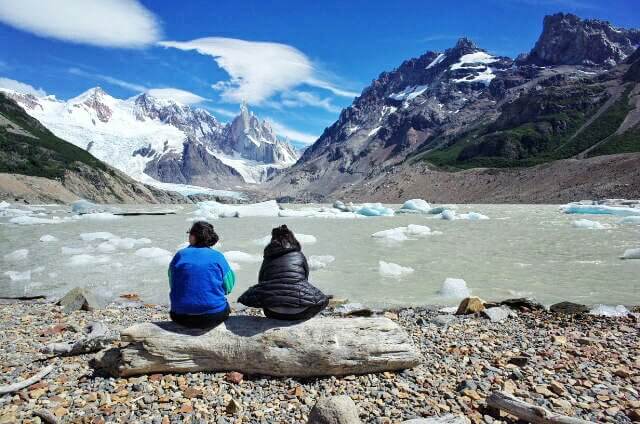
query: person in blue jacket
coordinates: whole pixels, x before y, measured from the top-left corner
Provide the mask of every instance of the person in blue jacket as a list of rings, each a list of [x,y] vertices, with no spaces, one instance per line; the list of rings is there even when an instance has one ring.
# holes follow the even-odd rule
[[[189,231],[189,246],[178,251],[173,258],[169,266],[170,298],[170,316],[173,321],[186,327],[197,328],[213,328],[227,319],[230,313],[230,308],[225,296],[230,294],[235,284],[235,276],[223,254],[211,247],[218,243],[219,238],[211,224],[203,221],[199,221],[194,223]]]

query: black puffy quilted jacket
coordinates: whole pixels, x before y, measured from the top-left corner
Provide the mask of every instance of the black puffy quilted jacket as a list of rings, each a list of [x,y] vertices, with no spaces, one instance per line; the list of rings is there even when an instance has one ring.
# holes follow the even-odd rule
[[[299,248],[288,245],[284,246],[276,243],[271,243],[265,248],[263,262],[259,274],[259,283],[251,287],[239,297],[238,302],[247,306],[259,308],[290,307],[295,308],[327,305],[329,298],[320,290],[308,282],[309,269],[306,258]]]

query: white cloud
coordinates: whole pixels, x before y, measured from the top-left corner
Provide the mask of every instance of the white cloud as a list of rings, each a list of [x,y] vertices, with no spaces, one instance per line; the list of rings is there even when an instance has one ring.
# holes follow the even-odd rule
[[[360,93],[355,92],[341,89],[330,83],[326,81],[320,80],[315,78],[311,78],[305,82],[309,85],[325,89],[332,92],[334,94],[342,97],[353,98],[359,96]]]
[[[36,88],[28,84],[4,77],[0,77],[0,88],[3,88],[26,94],[31,94],[40,97],[48,95],[42,88]]]
[[[321,108],[331,112],[338,112],[342,109],[332,104],[330,98],[321,98],[313,93],[302,91],[294,91],[296,90],[282,93],[281,98],[282,98],[281,103],[286,106],[291,107],[312,106]]]
[[[229,118],[234,118],[239,114],[236,112],[229,111],[225,109],[208,107],[207,109],[213,113],[217,115],[222,116]]]
[[[194,50],[201,54],[212,56],[218,65],[229,74],[231,80],[218,82],[211,87],[221,92],[221,97],[223,101],[234,103],[245,101],[251,104],[261,104],[275,94],[288,91],[298,85],[305,84],[328,90],[337,95],[350,96],[354,93],[339,89],[332,84],[322,80],[315,76],[316,71],[310,59],[303,53],[294,47],[284,44],[268,42],[259,42],[217,37],[208,37],[185,42],[171,41],[164,41],[157,44],[163,46],[188,51]]]
[[[179,89],[173,88],[156,88],[147,90],[147,93],[153,97],[172,100],[179,103],[186,105],[190,105],[200,103],[206,100],[205,98],[191,92]]]
[[[148,90],[148,88],[142,85],[129,82],[115,78],[106,75],[89,72],[83,70],[78,68],[69,68],[68,72],[74,75],[79,76],[85,77],[91,79],[95,79],[103,81],[126,89],[131,91],[140,93]]]
[[[277,135],[285,137],[293,141],[296,141],[307,145],[312,144],[316,141],[318,137],[314,135],[298,131],[294,129],[290,128],[283,124],[279,122],[272,119],[268,119],[269,124],[270,124]]]
[[[53,1],[31,0],[0,0],[0,21],[16,28],[42,36],[78,43],[107,47],[116,47],[137,48],[154,43],[162,37],[159,19],[136,0],[59,0]]]

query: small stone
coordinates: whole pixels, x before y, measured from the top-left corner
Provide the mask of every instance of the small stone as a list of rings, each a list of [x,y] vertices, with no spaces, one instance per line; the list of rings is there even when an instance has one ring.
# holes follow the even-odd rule
[[[465,389],[464,391],[463,389],[463,394],[472,399],[477,401],[483,398],[477,393],[477,391],[469,389]]]
[[[615,375],[622,378],[629,378],[631,375],[630,371],[628,369],[620,367],[621,368],[617,368],[614,372]]]
[[[170,420],[168,416],[166,415],[165,414],[162,418],[162,419],[161,423],[164,424],[170,424]]]
[[[553,343],[559,345],[563,345],[567,343],[567,338],[564,336],[559,335],[555,335],[551,337]]]
[[[243,374],[239,372],[233,371],[234,372],[230,372],[225,375],[225,380],[234,384],[240,384],[243,380]]]
[[[97,401],[98,397],[97,393],[95,392],[91,392],[86,396],[86,400],[89,402],[93,402]]]
[[[539,385],[535,387],[535,392],[546,397],[553,397],[554,395],[546,386],[542,385]]]
[[[242,410],[242,408],[241,404],[234,399],[231,399],[225,408],[226,412],[230,415],[234,415],[238,413]]]
[[[190,399],[201,397],[203,393],[202,390],[194,388],[189,387],[183,391],[183,396]]]
[[[560,383],[556,381],[552,381],[548,386],[549,390],[557,394],[558,395],[563,395],[565,392],[565,387]]]
[[[192,413],[193,411],[193,407],[191,403],[184,403],[180,409],[180,412],[184,414]]]
[[[503,385],[503,390],[508,393],[513,394],[517,390],[517,386],[516,385],[513,381],[509,380],[506,380]]]
[[[629,411],[628,415],[629,419],[630,419],[635,422],[640,422],[640,408],[638,409],[634,409]]]
[[[152,382],[159,382],[161,379],[162,381],[163,376],[162,374],[151,374],[148,378],[149,381]]]
[[[471,296],[466,298],[461,301],[455,314],[458,315],[463,315],[472,314],[483,311],[485,308],[485,302],[480,298],[475,296]]]
[[[296,386],[293,394],[298,398],[302,398],[304,394],[304,391],[302,386]]]
[[[68,412],[68,410],[63,407],[59,407],[55,409],[54,410],[53,412],[56,417],[61,417],[65,416]]]
[[[91,311],[99,308],[99,304],[93,294],[88,289],[76,287],[68,292],[64,297],[59,300],[57,304],[63,307],[63,311],[67,314],[78,310]]]
[[[550,311],[555,313],[570,314],[580,314],[587,313],[590,309],[586,306],[581,304],[577,304],[572,302],[568,302],[561,302],[550,306]]]
[[[511,309],[505,306],[501,307],[493,307],[485,309],[482,313],[485,317],[489,318],[493,322],[499,322],[503,321],[509,317],[513,313]]]
[[[336,396],[321,398],[312,409],[308,419],[307,424],[361,424],[357,408],[351,397],[344,395]]]
[[[515,365],[519,367],[523,367],[528,364],[529,358],[525,356],[515,356],[511,358],[510,358],[508,362]]]

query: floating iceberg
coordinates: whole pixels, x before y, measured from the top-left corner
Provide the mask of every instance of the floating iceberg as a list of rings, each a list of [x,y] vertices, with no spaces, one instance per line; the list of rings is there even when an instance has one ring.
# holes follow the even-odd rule
[[[625,306],[621,305],[614,306],[610,305],[597,304],[593,306],[589,312],[589,314],[594,315],[612,317],[624,317],[630,314],[630,312]]]
[[[572,222],[572,226],[576,228],[598,229],[605,229],[609,227],[607,226],[606,226],[596,221],[593,221],[585,219],[580,219]]]
[[[452,210],[448,209],[444,209],[439,215],[440,218],[444,220],[454,220],[458,217],[456,217],[456,212]]]
[[[3,274],[6,276],[12,281],[27,281],[31,280],[31,270],[21,272],[17,271],[7,271]]]
[[[233,217],[241,218],[244,217],[277,217],[280,211],[280,207],[274,199],[269,201],[252,204],[224,204],[214,201],[209,201],[199,202],[198,205],[200,211],[199,215],[204,216],[216,216],[224,218]]]
[[[117,239],[118,237],[113,234],[109,232],[92,232],[90,233],[81,233],[79,237],[84,241],[106,240]]]
[[[39,240],[41,242],[55,242],[59,240],[54,236],[46,234],[46,235],[41,236]]]
[[[134,247],[151,243],[151,240],[147,238],[133,239],[135,238],[119,238],[115,237],[108,240],[98,245],[97,250],[101,252],[106,253],[115,251],[119,249],[126,250],[133,249]]]
[[[69,247],[63,246],[65,247],[61,247],[61,253],[65,255],[76,255],[84,253],[91,252],[95,250],[92,246],[82,247]]]
[[[571,203],[560,208],[565,214],[583,214],[606,215],[629,216],[640,216],[640,208],[618,206],[598,205],[590,205],[578,203]]]
[[[76,201],[71,204],[71,209],[73,213],[78,214],[89,214],[103,212],[105,209],[97,205],[84,199]]]
[[[308,263],[310,270],[318,270],[326,268],[329,264],[335,261],[335,257],[330,255],[313,255],[308,258]]]
[[[414,272],[414,269],[410,267],[404,267],[398,264],[383,261],[379,261],[379,273],[384,276],[389,277],[399,278],[403,276]]]
[[[411,199],[407,200],[397,212],[398,213],[422,213],[426,214],[430,213],[431,209],[432,209],[429,203],[422,199]]]
[[[620,224],[635,224],[640,225],[640,215],[638,216],[628,216],[624,217],[619,221],[617,222]]]
[[[468,288],[465,280],[456,278],[446,278],[438,292],[440,296],[448,298],[461,299],[471,296],[471,290]]]
[[[487,216],[476,212],[471,212],[459,214],[456,213],[456,211],[450,209],[446,209],[437,215],[438,218],[451,221],[456,220],[486,220],[491,219]]]
[[[338,200],[333,203],[333,208],[343,212],[354,212],[355,210],[353,203],[349,202],[349,203],[345,205],[345,203],[341,201]]]
[[[227,261],[234,262],[243,263],[241,262],[250,263],[258,263],[262,261],[261,257],[257,255],[253,255],[245,252],[239,251],[228,251],[223,253]]]
[[[380,231],[373,234],[372,233],[372,237],[392,241],[396,241],[398,242],[408,240],[412,237],[422,237],[427,236],[433,234],[430,228],[422,225],[411,224],[406,227],[399,227],[387,230]]]
[[[431,230],[428,226],[413,224],[409,224],[406,228],[406,234],[410,236],[417,236],[415,237],[427,236],[433,234]]]
[[[315,236],[311,235],[295,233],[295,236],[298,241],[303,244],[313,244],[317,242],[317,238]],[[260,246],[267,246],[271,240],[271,235],[266,236],[258,239],[253,240],[253,243]]]
[[[104,264],[110,262],[110,256],[98,255],[97,256],[88,254],[79,254],[71,257],[68,264],[72,266],[82,266],[98,264]]]
[[[317,218],[337,218],[341,219],[364,218],[364,216],[351,212],[347,212],[334,208],[326,208],[324,207],[319,209],[311,208],[300,209],[296,210],[292,209],[286,209],[280,210],[278,216],[290,218],[294,217]]]
[[[634,248],[632,249],[628,249],[626,250],[621,258],[624,259],[640,259],[640,248]]]
[[[32,216],[25,215],[21,216],[18,216],[10,219],[9,222],[14,224],[21,225],[27,225],[50,224],[59,224],[64,222],[68,222],[68,218],[52,217],[51,219],[34,217]]]
[[[168,265],[172,258],[172,253],[164,249],[156,247],[149,247],[147,248],[141,248],[135,251],[135,255],[144,258],[152,260],[160,265]]]
[[[4,255],[4,259],[7,261],[20,261],[26,259],[29,253],[29,249],[19,249],[11,253]]]
[[[97,251],[101,253],[111,253],[116,251],[117,249],[115,246],[108,241],[106,241],[101,243],[96,247],[96,251]]]
[[[11,204],[5,201],[1,201],[3,202],[0,202],[0,209],[4,209],[9,207],[10,205]]]
[[[365,216],[393,216],[394,212],[393,209],[388,208],[384,206],[380,203],[366,203],[361,205],[361,207],[356,210],[355,213]]]
[[[81,216],[82,219],[87,220],[103,221],[118,220],[123,218],[123,216],[114,214],[109,212],[99,212],[95,213],[91,213],[83,214]]]

